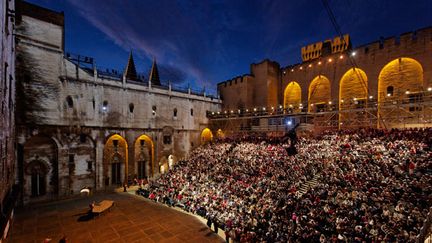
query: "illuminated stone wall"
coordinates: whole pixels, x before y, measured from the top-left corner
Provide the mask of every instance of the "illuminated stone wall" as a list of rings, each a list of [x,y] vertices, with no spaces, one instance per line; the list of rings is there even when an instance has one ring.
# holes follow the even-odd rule
[[[218,90],[220,97],[223,102],[222,109],[228,111],[233,110],[235,111],[242,107],[250,109],[254,107],[275,107],[282,102],[283,97],[280,95],[279,90],[281,89],[280,82],[280,67],[278,63],[266,59],[259,63],[255,64],[251,64],[251,74],[229,80],[218,84]]]
[[[357,87],[357,82],[353,81],[354,87],[347,86],[342,88],[342,96],[348,97],[357,95],[364,97],[367,90],[367,102],[377,103],[379,95],[379,85],[380,73],[386,65],[395,60],[407,58],[413,59],[422,66],[422,81],[414,82],[409,81],[406,87],[402,87],[404,93],[408,88],[411,93],[421,89],[425,93],[432,85],[432,28],[425,28],[412,32],[408,32],[396,37],[392,37],[356,47],[349,51],[343,51],[296,64],[280,68],[279,75],[279,85],[276,91],[274,85],[266,84],[262,81],[268,79],[269,75],[266,68],[271,61],[266,60],[257,64],[251,64],[254,68],[250,75],[255,78],[248,85],[248,90],[261,90],[262,96],[248,95],[252,100],[250,105],[245,108],[250,109],[254,107],[270,106],[267,101],[270,97],[264,97],[268,94],[274,95],[274,91],[278,92],[272,99],[278,101],[278,105],[284,106],[284,93],[288,84],[294,80],[300,84],[302,104],[309,107],[308,100],[310,96],[309,89],[313,80],[320,75],[326,77],[329,81],[328,92],[330,96],[327,101],[332,103],[333,109],[337,109],[340,105],[341,80],[346,73],[353,69],[353,61],[357,68],[362,71],[367,78],[367,89]],[[219,91],[223,95],[223,107],[231,106],[231,95],[238,97],[238,93],[230,93],[230,87],[222,85],[226,82],[221,82],[218,86]],[[400,72],[394,68],[393,74],[387,75],[388,79],[396,78],[401,79],[421,79],[418,73],[417,78],[411,78],[405,70],[411,69],[400,66],[404,69]],[[428,124],[432,125],[432,121],[424,121],[424,124],[389,124],[389,127],[404,126],[424,126]],[[405,117],[410,114],[401,109],[392,115]],[[378,109],[372,110],[371,115],[377,117]],[[423,109],[424,114],[430,114],[430,109]],[[348,111],[342,104],[342,110]],[[369,124],[366,126],[378,126]],[[323,103],[325,98],[321,97]]]
[[[124,160],[122,181],[126,173],[131,181],[137,173],[137,163],[140,146],[135,146],[139,136],[146,135],[152,142],[151,161],[145,173],[150,177],[159,173],[160,165],[170,156],[180,159],[185,158],[191,150],[201,144],[201,130],[208,126],[207,112],[216,112],[220,110],[221,101],[215,98],[191,93],[187,91],[181,92],[172,90],[168,87],[160,88],[143,83],[101,76],[94,70],[84,69],[67,59],[63,48],[64,36],[64,14],[40,8],[29,3],[26,11],[22,11],[16,29],[19,40],[16,48],[20,77],[16,77],[21,87],[16,90],[20,98],[17,107],[17,125],[18,147],[25,148],[27,142],[36,136],[43,136],[58,142],[56,171],[58,175],[56,198],[76,194],[84,187],[90,187],[94,190],[106,190],[105,179],[110,176],[109,155],[113,152],[111,143],[106,141],[115,133],[124,138],[124,143],[128,145],[125,151],[121,150]],[[51,196],[31,199],[25,202],[55,199]],[[22,169],[27,161],[23,158],[17,161],[18,167]],[[23,190],[29,199],[30,185],[26,184]],[[23,171],[19,170],[19,177],[23,176]],[[70,164],[70,159],[73,154],[74,161]],[[41,10],[44,14],[34,14]]]

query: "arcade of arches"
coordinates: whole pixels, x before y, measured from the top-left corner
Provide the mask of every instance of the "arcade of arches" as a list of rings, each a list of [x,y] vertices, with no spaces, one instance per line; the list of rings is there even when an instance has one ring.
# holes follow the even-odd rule
[[[390,104],[396,104],[400,105],[422,101],[423,95],[419,93],[425,91],[422,65],[417,61],[411,58],[405,57],[401,57],[390,62],[383,66],[378,77],[377,98],[374,92],[375,88],[370,86],[368,76],[364,70],[357,68],[351,68],[344,73],[339,82],[338,89],[339,94],[338,99],[339,113],[339,128],[347,121],[352,126],[363,126],[366,120],[370,121],[378,116],[381,121],[388,119],[386,122],[392,128],[397,124],[391,124],[390,120],[396,121],[393,116],[404,115],[407,117],[418,117],[418,113],[423,111],[421,107],[413,107],[413,105],[398,108],[398,112],[394,112],[394,108],[384,108]],[[331,101],[335,100],[331,95],[331,82],[326,76],[320,75],[310,81],[308,89],[308,112],[317,112],[324,111],[331,106]],[[302,100],[301,84],[291,80],[285,87],[283,95],[283,106],[285,110],[290,110],[296,112],[302,111],[295,106],[301,104]],[[372,99],[375,103],[378,99],[378,110],[374,113],[366,112],[361,109],[368,107],[368,104]],[[382,127],[380,123],[377,126]],[[398,103],[396,100],[402,101]]]
[[[101,147],[96,146],[96,142],[88,135],[71,133],[51,134],[51,135],[39,133],[24,139],[22,143],[18,143],[18,155],[19,179],[23,188],[24,202],[46,200],[50,198],[78,193],[83,188],[94,188],[120,186],[126,182],[130,182],[135,178],[144,179],[155,175],[154,166],[155,151],[153,141],[149,136],[144,134],[135,139],[132,147],[128,146],[127,140],[119,134],[114,134],[106,138]],[[172,157],[171,162],[176,161],[176,157]],[[101,162],[97,162],[97,157],[101,158]],[[100,156],[96,156],[98,152]]]

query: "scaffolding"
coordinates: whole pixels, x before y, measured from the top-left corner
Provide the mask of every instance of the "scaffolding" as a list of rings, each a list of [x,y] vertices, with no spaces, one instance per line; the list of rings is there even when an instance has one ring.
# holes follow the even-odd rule
[[[282,132],[287,130],[299,123],[313,132],[318,132],[324,130],[353,129],[366,128],[380,128],[384,129],[399,128],[428,127],[432,126],[432,89],[428,87],[428,90],[414,93],[408,93],[401,97],[386,96],[386,98],[379,102],[371,96],[366,99],[346,101],[342,104],[321,104],[316,106],[313,112],[307,112],[307,105],[298,109],[278,107],[267,107],[247,109],[229,110],[208,113],[207,115],[210,120],[210,126],[212,130],[221,129],[228,134],[231,133],[252,131],[253,132]]]

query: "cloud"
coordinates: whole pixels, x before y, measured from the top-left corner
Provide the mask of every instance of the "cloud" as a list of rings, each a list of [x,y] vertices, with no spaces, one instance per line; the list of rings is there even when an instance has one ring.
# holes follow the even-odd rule
[[[159,66],[164,67],[161,69],[170,72],[166,76],[177,80],[190,78],[198,80],[206,79],[202,67],[199,66],[200,62],[200,51],[190,51],[190,44],[204,51],[199,45],[200,37],[198,26],[180,13],[171,7],[169,12],[162,10],[162,12],[155,11],[155,9],[167,9],[163,1],[157,5],[154,9],[149,9],[149,6],[139,3],[129,3],[109,0],[101,4],[96,1],[88,1],[84,6],[81,2],[69,0],[69,2],[76,8],[82,17],[83,17],[115,43],[126,51],[132,50],[140,56],[144,57],[148,60],[157,59]]]
[[[117,45],[127,51],[133,50],[135,55],[144,60],[150,65],[152,58],[157,59],[162,79],[177,83],[195,83],[199,86],[215,87],[218,82],[249,72],[249,64],[267,58],[279,61],[283,66],[301,61],[300,50],[302,46],[334,37],[336,34],[321,1],[300,0],[296,1],[276,0],[240,0],[232,1],[168,0],[148,1],[88,0],[84,2],[77,0],[65,0],[85,19]],[[380,36],[399,28],[399,32],[410,31],[413,26],[431,21],[431,15],[427,14],[432,8],[432,1],[420,0],[405,7],[404,2],[385,0],[381,1],[365,0],[363,1],[329,1],[336,18],[344,33],[350,33],[353,41],[360,44]]]

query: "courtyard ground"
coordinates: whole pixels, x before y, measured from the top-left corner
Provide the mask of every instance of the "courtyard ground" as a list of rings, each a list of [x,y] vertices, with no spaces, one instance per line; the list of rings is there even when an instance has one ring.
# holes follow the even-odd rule
[[[14,223],[7,242],[42,242],[49,237],[53,243],[57,243],[62,236],[66,236],[69,243],[74,242],[83,243],[88,242],[224,242],[219,236],[212,231],[196,217],[144,199],[128,193],[111,193],[107,194],[99,194],[87,197],[43,204],[16,210]],[[94,201],[98,202],[106,199],[115,201],[115,205],[111,210],[96,218],[90,218],[87,213],[90,203]]]

